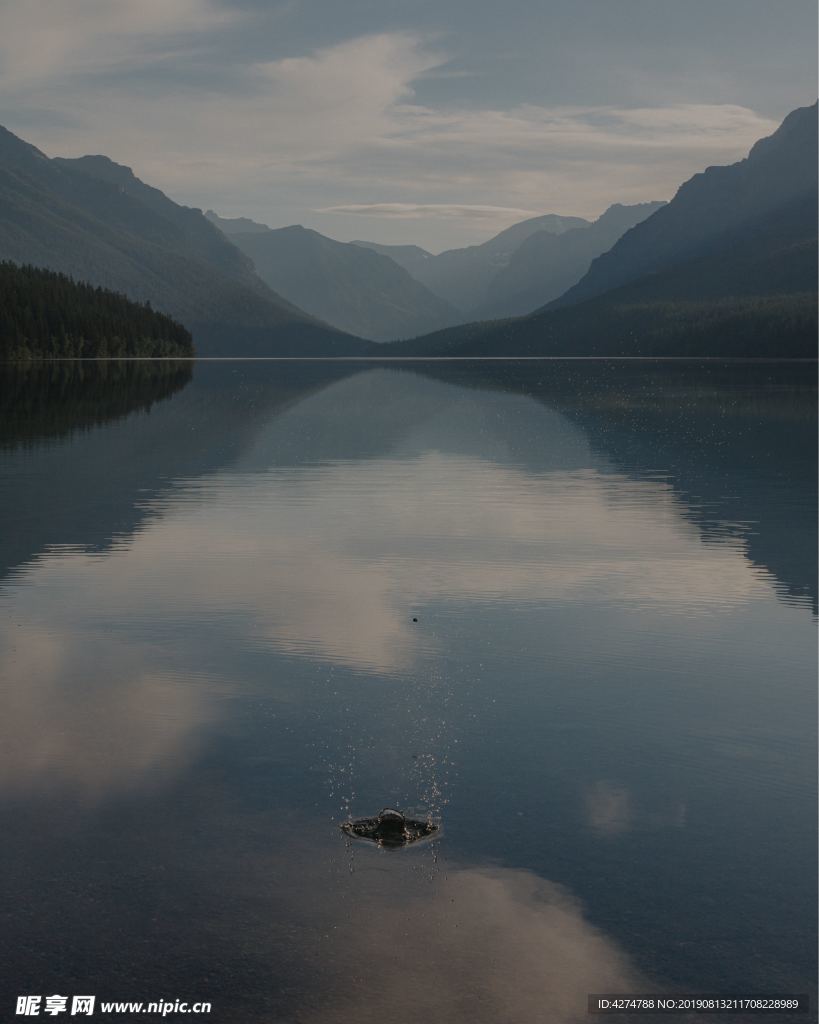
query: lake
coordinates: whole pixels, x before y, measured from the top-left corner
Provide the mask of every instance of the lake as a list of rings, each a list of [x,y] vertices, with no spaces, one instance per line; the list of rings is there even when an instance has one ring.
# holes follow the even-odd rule
[[[18,994],[96,994],[97,1000],[210,1000],[210,1020],[217,1022],[564,1022],[585,1020],[588,993],[809,994],[816,1006],[816,396],[814,364],[542,360],[509,362],[235,362],[62,366],[4,374],[0,453],[0,783],[2,787],[3,1019],[11,1019]],[[390,806],[441,825],[434,840],[394,850],[346,837],[338,825]]]

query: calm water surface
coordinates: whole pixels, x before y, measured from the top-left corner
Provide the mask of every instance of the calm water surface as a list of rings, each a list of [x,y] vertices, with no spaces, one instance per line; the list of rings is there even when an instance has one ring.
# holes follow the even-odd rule
[[[168,367],[72,367],[0,377],[0,609],[3,1021],[20,993],[96,994],[99,1000],[211,1000],[213,1022],[582,1022],[588,992],[815,992],[816,910],[816,479],[814,366],[621,363],[302,364],[271,362]],[[437,842],[397,852],[347,842],[338,823],[391,805],[436,817],[443,829]]]

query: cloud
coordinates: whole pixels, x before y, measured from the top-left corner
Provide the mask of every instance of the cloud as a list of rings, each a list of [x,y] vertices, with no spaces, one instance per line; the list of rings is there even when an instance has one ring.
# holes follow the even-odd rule
[[[283,59],[255,66],[256,73],[267,76],[282,105],[309,117],[320,116],[326,111],[344,110],[355,125],[361,115],[378,117],[413,94],[411,83],[425,72],[445,62],[445,56],[428,50],[419,36],[409,32],[367,35],[320,49],[308,56]]]
[[[57,0],[28,0],[23,4],[10,1],[0,6],[0,85],[5,91],[40,86],[79,75],[85,78],[105,72],[143,67],[156,61],[183,54],[177,46],[178,35],[189,37],[212,32],[236,17],[212,0],[74,0],[68,3]]]
[[[358,204],[340,205],[321,208],[315,212],[329,213],[361,214],[399,219],[412,219],[424,217],[434,217],[460,219],[494,220],[498,218],[517,219],[536,216],[538,211],[509,207],[485,205],[453,204],[374,203],[369,204]]]
[[[652,107],[515,105],[467,107],[452,102],[420,103],[415,93],[417,84],[448,71],[449,55],[435,39],[410,31],[367,34],[281,59],[243,62],[227,56],[219,41],[252,27],[253,17],[206,0],[124,2],[35,0],[3,9],[0,51],[6,120],[48,153],[106,152],[179,200],[277,224],[305,221],[316,227],[361,230],[348,219],[371,216],[375,227],[400,219],[436,232],[440,242],[468,238],[540,212],[597,215],[610,203],[668,198],[682,181],[709,163],[730,162],[744,155],[752,143],[775,128],[774,122],[738,104],[681,103]],[[134,72],[161,66],[162,74],[143,75],[135,87]]]
[[[164,665],[152,664],[152,652],[110,639],[93,638],[79,631],[62,631],[30,619],[27,623],[0,629],[0,676],[3,680],[4,712],[0,722],[0,792],[5,796],[45,792],[67,794],[87,804],[171,777],[189,762],[214,714],[210,684],[201,677],[191,686]]]
[[[322,933],[332,937],[323,958],[332,962],[338,980],[327,989],[319,983],[320,1008],[302,1019],[330,1024],[355,1020],[365,1024],[378,1024],[386,1019],[402,1024],[424,1020],[491,1022],[548,1021],[557,1024],[585,1021],[587,993],[638,990],[645,982],[620,948],[587,920],[580,906],[566,890],[525,870],[447,866],[447,878],[440,887],[416,882],[403,891],[390,871],[368,872],[368,894],[361,893],[352,926],[330,917]]]

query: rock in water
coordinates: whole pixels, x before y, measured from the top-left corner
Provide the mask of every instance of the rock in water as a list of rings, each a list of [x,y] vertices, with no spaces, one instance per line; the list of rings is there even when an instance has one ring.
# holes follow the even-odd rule
[[[340,827],[349,836],[374,842],[378,846],[390,849],[401,848],[434,835],[439,831],[439,826],[431,821],[419,821],[408,818],[399,811],[391,808],[383,808],[376,817],[362,818],[342,823]]]

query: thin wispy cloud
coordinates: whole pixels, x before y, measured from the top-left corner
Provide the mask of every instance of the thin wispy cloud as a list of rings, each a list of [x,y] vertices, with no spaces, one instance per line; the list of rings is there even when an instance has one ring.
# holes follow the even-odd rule
[[[367,216],[376,216],[397,219],[413,219],[427,217],[436,217],[460,219],[494,220],[499,217],[506,218],[522,218],[535,216],[537,211],[518,208],[500,206],[457,204],[370,203],[372,204],[355,204],[331,206],[317,209],[317,213],[361,214]]]

